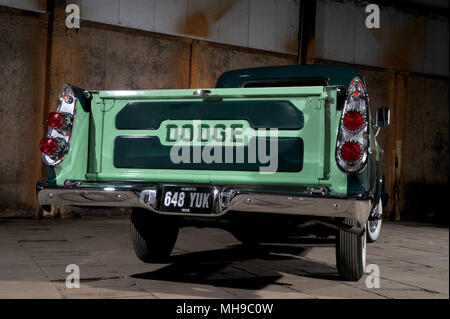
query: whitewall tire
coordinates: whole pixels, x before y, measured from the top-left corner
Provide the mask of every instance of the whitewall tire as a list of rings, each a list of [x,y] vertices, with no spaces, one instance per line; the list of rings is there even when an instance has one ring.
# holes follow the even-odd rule
[[[377,219],[372,221],[370,220],[367,221],[366,229],[367,231],[367,242],[372,243],[376,241],[379,237],[381,230],[382,223],[382,219]],[[382,204],[381,197],[375,209],[376,210],[378,215],[382,216]]]

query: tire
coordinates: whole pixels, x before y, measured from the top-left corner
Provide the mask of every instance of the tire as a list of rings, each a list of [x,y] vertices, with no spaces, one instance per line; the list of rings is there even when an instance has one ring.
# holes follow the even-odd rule
[[[159,215],[144,209],[135,209],[132,210],[130,228],[131,237],[135,252],[138,258],[145,263],[150,263],[163,262],[167,260],[175,244],[179,230],[178,220],[176,218],[169,216]]]
[[[339,274],[344,280],[357,281],[363,276],[366,266],[366,232],[362,235],[358,235],[345,231],[339,230],[336,239],[336,263]],[[346,218],[343,223],[353,226],[357,226],[358,224],[356,220],[348,218]]]
[[[366,227],[367,233],[367,241],[368,243],[372,243],[376,241],[380,235],[382,223],[382,219],[377,219],[372,221],[368,220],[367,223]],[[374,208],[379,212],[376,212],[382,216],[382,201],[380,197],[378,205]]]

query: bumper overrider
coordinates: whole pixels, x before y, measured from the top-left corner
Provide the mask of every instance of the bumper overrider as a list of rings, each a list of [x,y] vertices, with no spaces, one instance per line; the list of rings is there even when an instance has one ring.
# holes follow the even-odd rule
[[[354,218],[363,226],[367,220],[370,212],[370,194],[366,193],[351,197],[345,196],[329,196],[327,188],[301,187],[278,188],[274,186],[257,187],[251,186],[207,185],[214,188],[214,211],[206,216],[221,216],[230,211],[264,213],[284,214],[338,218]],[[54,186],[45,181],[39,181],[36,186],[37,197],[39,204],[43,207],[50,205],[59,205],[117,207],[141,207],[157,213],[164,214],[187,216],[205,216],[205,214],[170,212],[163,212],[158,209],[161,196],[162,183],[111,181],[79,181],[67,180],[64,186]]]

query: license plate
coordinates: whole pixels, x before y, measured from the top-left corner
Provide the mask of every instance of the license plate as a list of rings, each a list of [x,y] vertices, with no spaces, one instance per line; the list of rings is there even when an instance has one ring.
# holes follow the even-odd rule
[[[179,213],[205,214],[209,214],[213,213],[214,203],[215,189],[211,187],[176,186],[163,186],[160,204],[160,211]]]

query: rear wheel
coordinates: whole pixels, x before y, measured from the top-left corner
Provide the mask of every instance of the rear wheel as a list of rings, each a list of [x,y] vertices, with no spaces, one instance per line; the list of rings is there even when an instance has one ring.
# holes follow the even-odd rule
[[[336,264],[339,273],[343,279],[348,280],[357,281],[363,276],[366,264],[366,231],[362,236],[345,231],[339,230],[336,239]],[[359,226],[358,222],[354,219],[346,218],[344,223],[351,226]]]
[[[171,216],[159,215],[144,209],[135,208],[132,212],[131,217],[131,226],[130,233],[136,255],[142,261],[147,263],[156,262],[163,262],[168,258],[175,244],[178,234],[179,229],[178,220]]]

